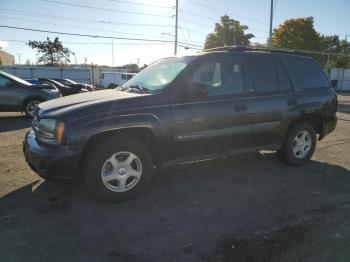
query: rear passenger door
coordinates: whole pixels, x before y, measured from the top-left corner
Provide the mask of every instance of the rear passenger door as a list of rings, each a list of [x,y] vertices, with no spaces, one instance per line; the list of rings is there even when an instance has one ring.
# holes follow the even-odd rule
[[[250,53],[249,56],[250,71],[253,89],[250,93],[250,97],[249,118],[252,123],[252,141],[257,146],[266,146],[267,148],[278,149],[281,145],[283,141],[285,126],[290,113],[291,109],[297,105],[297,100],[293,91],[292,81],[284,65],[280,59],[280,55],[267,53]]]
[[[240,149],[247,146],[250,142],[251,126],[247,120],[247,94],[245,91],[243,62],[239,54],[231,55],[219,56],[205,57],[201,58],[197,65],[192,68],[179,87],[181,91],[179,96],[172,98],[172,129],[174,137],[175,149],[175,153],[176,157],[182,157],[188,155],[204,155],[209,153],[222,152],[233,149]],[[187,97],[185,93],[193,85],[200,85],[205,86],[207,91],[206,95],[199,97]]]

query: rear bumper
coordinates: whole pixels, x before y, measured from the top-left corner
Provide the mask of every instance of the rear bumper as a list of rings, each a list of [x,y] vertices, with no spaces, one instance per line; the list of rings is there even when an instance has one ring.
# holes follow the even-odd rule
[[[319,140],[323,139],[324,137],[330,133],[335,130],[337,123],[337,117],[335,112],[334,114],[325,116],[323,118],[322,128],[322,132],[319,137]]]
[[[67,179],[77,179],[79,172],[79,162],[82,149],[83,146],[65,146],[55,147],[43,146],[37,143],[34,132],[30,130],[26,135],[23,144],[23,150],[25,158],[32,170],[40,176],[44,178]]]

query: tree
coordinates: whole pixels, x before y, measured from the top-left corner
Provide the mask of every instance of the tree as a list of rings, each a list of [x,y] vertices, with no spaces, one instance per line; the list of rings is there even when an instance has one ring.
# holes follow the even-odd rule
[[[322,56],[319,60],[320,64],[328,71],[332,68],[346,68],[350,67],[350,57],[348,56],[343,56],[346,54],[350,56],[350,47],[349,43],[345,40],[340,40],[338,35],[330,36],[323,36],[325,35],[321,36],[321,48],[323,52],[328,53],[344,54],[344,55],[331,55],[327,54]]]
[[[315,30],[313,25],[314,21],[313,17],[304,18],[290,19],[285,21],[274,30],[272,37],[272,46],[278,48],[283,48],[300,49],[307,50],[320,51],[320,37],[319,33]]]
[[[147,64],[143,64],[143,66],[138,69],[141,70],[145,69],[148,65]]]
[[[74,53],[69,49],[65,47],[63,47],[62,42],[59,41],[58,37],[56,37],[53,42],[47,36],[47,40],[42,42],[43,41],[33,41],[29,40],[27,44],[27,45],[33,49],[37,49],[37,56],[39,56],[37,60],[38,63],[42,63],[46,65],[52,66],[63,65],[71,62],[70,61],[69,56]]]
[[[319,54],[314,54],[310,53],[310,55],[317,59],[321,66],[327,71],[335,67],[344,67],[342,68],[350,67],[350,56],[322,54],[323,53],[329,53],[350,54],[350,50],[349,43],[344,40],[340,40],[338,35],[329,36],[321,35],[315,30],[313,17],[290,19],[285,21],[274,30],[272,38],[272,46],[278,48],[284,48],[299,49],[320,52]]]
[[[126,69],[130,72],[138,72],[139,70],[139,68],[137,64],[133,63],[128,63],[130,64],[126,64],[120,67],[117,67],[121,69]]]
[[[250,45],[250,39],[255,36],[252,34],[245,34],[245,31],[248,30],[248,26],[244,25],[241,25],[239,21],[230,18],[226,15],[220,17],[220,23],[215,24],[214,32],[209,34],[206,38],[205,44],[204,45],[204,49],[226,46],[237,45]]]

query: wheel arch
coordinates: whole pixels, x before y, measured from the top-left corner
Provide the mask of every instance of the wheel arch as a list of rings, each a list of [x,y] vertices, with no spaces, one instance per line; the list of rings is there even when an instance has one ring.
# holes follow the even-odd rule
[[[302,122],[306,122],[312,125],[315,130],[316,133],[319,134],[319,139],[322,139],[323,127],[323,120],[322,116],[318,113],[308,113],[306,114],[302,114],[290,120],[288,127],[286,130],[285,134],[294,126]]]
[[[130,127],[113,129],[104,131],[94,135],[89,139],[84,147],[80,159],[79,168],[81,172],[87,155],[94,147],[97,144],[101,141],[115,137],[115,138],[126,137],[131,137],[139,141],[144,144],[148,149],[151,155],[154,165],[161,166],[162,161],[163,157],[162,153],[163,151],[158,138],[155,133],[151,128],[139,126],[140,127]]]

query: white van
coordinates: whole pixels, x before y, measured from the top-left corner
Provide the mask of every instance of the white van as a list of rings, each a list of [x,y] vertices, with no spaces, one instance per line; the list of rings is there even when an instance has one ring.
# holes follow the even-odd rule
[[[133,77],[137,73],[132,73],[114,72],[103,72],[101,76],[101,85],[105,88],[120,86],[122,85]]]

